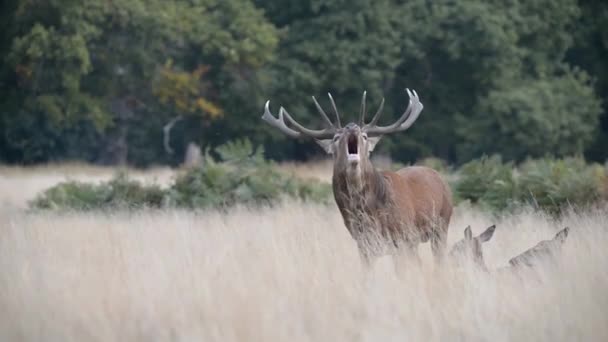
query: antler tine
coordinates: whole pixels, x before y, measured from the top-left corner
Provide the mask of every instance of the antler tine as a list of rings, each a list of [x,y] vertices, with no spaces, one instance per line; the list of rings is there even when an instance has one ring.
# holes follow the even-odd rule
[[[393,127],[398,127],[404,123],[411,115],[412,111],[412,98],[416,98],[417,100],[417,94],[413,93],[408,89],[406,87],[406,93],[407,91],[409,97],[408,106],[402,115],[395,123],[390,126]]]
[[[305,135],[317,139],[325,139],[332,138],[335,133],[335,127],[332,127],[321,130],[312,130],[306,128],[293,119],[287,111],[282,107],[280,107],[278,118],[275,118],[269,110],[269,101],[267,101],[265,105],[265,110],[262,119],[289,136],[295,138]],[[291,125],[295,127],[295,130],[287,126],[284,120],[286,118]]]
[[[312,98],[318,111],[329,126],[330,127],[334,127],[334,125],[331,121],[318,102],[314,96],[312,96]]]
[[[369,134],[378,134],[378,135],[391,133],[403,131],[408,129],[416,120],[419,116],[424,107],[420,101],[417,92],[406,89],[409,96],[409,102],[408,106],[400,118],[394,123],[392,125],[379,127],[375,125],[375,121],[364,127],[365,131]]]
[[[365,126],[367,127],[371,127],[375,126],[378,120],[381,113],[382,113],[385,101],[385,99],[383,98],[376,113],[369,124]]]
[[[328,96],[329,98],[335,114],[336,115],[336,119],[337,127],[340,128],[342,127],[341,124],[338,110],[333,98],[331,94],[328,91]]]
[[[424,107],[422,103],[420,102],[419,97],[415,90],[412,90],[413,94],[413,99],[408,88],[407,90],[410,97],[410,103],[407,105],[410,111],[405,119],[400,125],[400,129],[403,130],[408,129],[417,119],[422,111]]]
[[[402,115],[393,125],[398,126],[400,125],[410,117],[412,112],[412,98],[417,99],[417,94],[413,93],[407,88],[405,89],[408,94],[409,98],[408,105],[406,109]]]
[[[293,119],[287,111],[282,107],[280,109],[283,113],[285,117],[299,132],[305,135],[315,138],[329,138],[333,137],[334,133],[333,127],[331,128],[319,130],[314,130],[306,128]]]
[[[294,138],[298,137],[302,134],[290,128],[285,124],[283,116],[284,110],[282,106],[279,111],[278,118],[275,118],[272,114],[269,109],[269,99],[265,105],[264,115],[263,113],[262,119],[267,122],[272,126],[278,129],[287,135]]]
[[[360,112],[360,116],[359,125],[362,126],[364,125],[364,122],[366,114],[366,91],[364,91],[362,96]]]

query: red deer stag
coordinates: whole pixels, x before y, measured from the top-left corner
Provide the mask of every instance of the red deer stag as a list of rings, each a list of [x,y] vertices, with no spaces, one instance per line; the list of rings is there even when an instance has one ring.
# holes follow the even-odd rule
[[[347,228],[358,245],[362,257],[367,263],[377,251],[370,247],[370,243],[381,241],[381,245],[415,254],[418,244],[430,240],[432,251],[436,261],[442,261],[446,247],[448,227],[452,212],[451,190],[435,170],[420,166],[407,167],[394,172],[376,170],[370,161],[370,154],[383,135],[407,130],[417,119],[423,108],[416,92],[408,89],[409,101],[408,107],[397,121],[387,126],[376,125],[385,103],[383,98],[378,110],[369,123],[365,124],[366,108],[366,91],[362,97],[359,124],[349,123],[345,126],[341,126],[339,113],[331,94],[328,94],[337,122],[332,122],[313,96],[313,101],[327,127],[319,130],[308,129],[296,122],[282,106],[279,110],[278,119],[272,115],[267,101],[262,119],[292,138],[305,137],[313,138],[328,154],[333,155],[333,175],[332,182],[334,197]]]

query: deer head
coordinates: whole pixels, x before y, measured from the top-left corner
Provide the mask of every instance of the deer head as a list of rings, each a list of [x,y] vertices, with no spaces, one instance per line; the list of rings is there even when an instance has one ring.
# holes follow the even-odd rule
[[[493,225],[489,227],[482,233],[476,237],[473,236],[470,226],[467,226],[464,231],[464,238],[456,243],[452,248],[449,254],[451,258],[461,258],[465,257],[470,258],[477,265],[483,269],[487,269],[484,261],[482,244],[490,240],[494,234],[496,226]]]
[[[558,254],[569,233],[569,227],[566,227],[561,230],[550,240],[543,240],[533,247],[513,258],[508,261],[511,266],[533,266],[540,261],[545,260],[551,260],[554,256]]]
[[[327,153],[333,156],[334,162],[334,172],[345,172],[349,174],[360,174],[362,169],[370,166],[369,157],[382,135],[407,130],[416,120],[422,111],[423,107],[416,92],[406,89],[409,96],[409,105],[400,118],[390,126],[378,126],[377,122],[384,106],[384,99],[382,100],[378,110],[369,123],[364,122],[366,114],[366,91],[362,95],[360,115],[358,124],[352,122],[342,127],[338,110],[332,96],[328,94],[336,119],[334,124],[314,97],[312,98],[318,111],[326,125],[324,129],[316,130],[308,129],[296,122],[282,106],[279,110],[277,119],[269,111],[269,100],[265,105],[265,109],[262,119],[289,136],[294,138],[303,137],[313,138]],[[285,119],[291,126],[286,125]]]

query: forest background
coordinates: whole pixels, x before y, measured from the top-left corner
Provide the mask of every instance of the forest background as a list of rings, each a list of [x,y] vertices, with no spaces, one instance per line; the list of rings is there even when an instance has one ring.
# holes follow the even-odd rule
[[[317,128],[321,123],[310,96],[314,95],[327,107],[326,93],[331,91],[343,115],[355,121],[363,89],[367,91],[371,109],[386,97],[384,123],[396,119],[407,106],[406,87],[416,89],[426,108],[412,130],[385,139],[377,152],[405,164],[433,156],[456,166],[484,155],[500,154],[504,161],[520,162],[528,158],[576,156],[603,163],[608,155],[608,2],[586,0],[470,1],[389,0],[369,1],[318,0],[294,1],[250,0],[199,0],[177,1],[147,0],[82,1],[68,0],[4,0],[0,15],[0,163],[27,164],[76,160],[107,165],[151,166],[181,164],[188,142],[212,148],[243,136],[264,147],[267,158],[307,160],[322,153],[309,141],[295,141],[279,134],[260,119],[265,101],[271,99],[271,111],[283,106],[302,123]],[[179,117],[171,132],[170,154],[163,145],[163,127]]]

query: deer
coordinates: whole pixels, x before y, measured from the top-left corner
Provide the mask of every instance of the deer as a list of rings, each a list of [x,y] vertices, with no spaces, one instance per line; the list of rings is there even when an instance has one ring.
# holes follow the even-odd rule
[[[370,158],[372,152],[382,136],[405,131],[411,127],[423,110],[423,106],[415,90],[406,89],[409,96],[408,106],[399,118],[392,124],[385,126],[376,125],[384,106],[384,97],[370,122],[364,123],[367,114],[366,91],[363,92],[358,123],[350,122],[342,127],[339,112],[332,96],[327,93],[335,116],[335,122],[331,121],[314,96],[313,101],[325,125],[322,129],[309,129],[298,123],[284,108],[280,107],[277,118],[270,112],[269,106],[270,100],[266,102],[262,119],[281,132],[292,138],[312,138],[328,154],[333,158],[332,184],[334,199],[348,231],[357,244],[362,259],[368,265],[374,257],[382,253],[372,247],[374,241],[394,251],[404,251],[417,257],[418,244],[430,241],[435,262],[442,263],[447,245],[448,228],[453,209],[451,190],[436,170],[422,166],[409,166],[396,171],[379,171],[372,164]]]
[[[483,248],[482,244],[489,241],[492,237],[496,229],[496,225],[492,225],[477,236],[473,237],[471,226],[467,226],[464,231],[464,238],[454,244],[449,253],[449,258],[455,262],[460,262],[468,258],[479,268],[487,271],[487,267],[484,260]]]
[[[561,250],[563,244],[568,236],[570,228],[566,227],[556,233],[552,239],[541,241],[531,248],[514,257],[509,260],[509,267],[533,267],[540,262],[553,259]]]
[[[534,246],[517,255],[509,260],[509,265],[497,269],[498,272],[509,272],[526,268],[532,268],[543,262],[553,260],[561,250],[562,246],[568,236],[570,228],[566,227],[561,230],[551,239],[541,241]],[[469,225],[464,231],[464,238],[454,244],[449,253],[450,258],[454,261],[460,261],[462,257],[470,258],[473,263],[481,269],[489,272],[484,260],[483,253],[482,243],[489,241],[493,235],[496,226],[492,225],[474,239]]]

